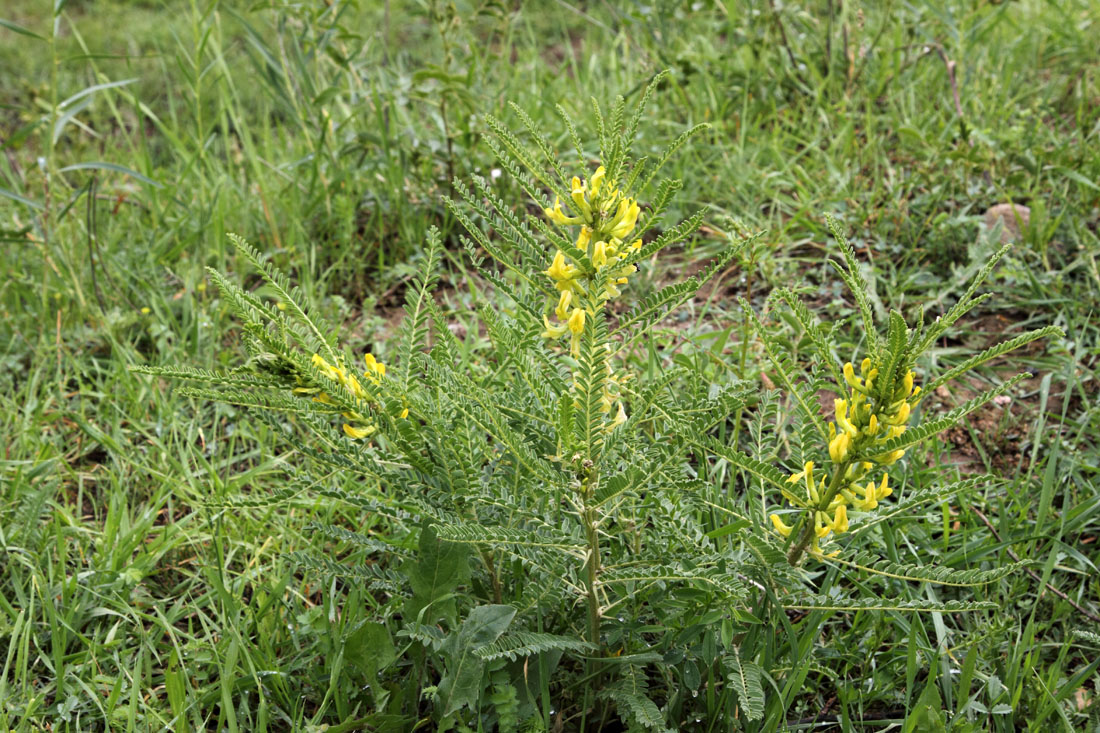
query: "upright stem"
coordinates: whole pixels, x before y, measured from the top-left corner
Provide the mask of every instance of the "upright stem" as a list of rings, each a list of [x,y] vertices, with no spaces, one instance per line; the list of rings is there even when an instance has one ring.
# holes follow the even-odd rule
[[[580,730],[587,730],[588,713],[593,702],[592,692],[600,687],[602,671],[599,659],[602,651],[600,640],[601,617],[598,594],[598,579],[601,561],[598,532],[597,509],[593,504],[594,498],[594,483],[586,467],[581,490],[582,505],[580,515],[585,530],[587,549],[584,571],[584,581],[588,618],[587,641],[594,645],[595,649],[586,666],[587,677],[592,682],[585,687],[585,694]]]
[[[494,601],[495,604],[502,604],[503,600],[502,587],[499,574],[495,566],[492,553],[486,549],[481,552],[482,560],[490,576]]]
[[[600,553],[598,533],[596,521],[596,508],[589,506],[590,496],[585,496],[584,520],[588,550],[587,554],[585,583],[588,612],[588,641],[599,647],[600,643],[600,621],[601,617],[598,594],[598,578],[600,567]]]
[[[837,465],[829,484],[820,502],[803,513],[801,524],[796,527],[796,534],[801,527],[801,533],[798,540],[788,553],[788,562],[793,566],[797,565],[805,551],[812,541],[815,532],[814,515],[815,511],[825,511],[840,489],[845,475],[851,463],[849,459]]]

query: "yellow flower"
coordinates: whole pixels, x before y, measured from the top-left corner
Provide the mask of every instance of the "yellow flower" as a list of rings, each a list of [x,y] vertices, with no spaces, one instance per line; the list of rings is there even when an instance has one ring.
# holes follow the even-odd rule
[[[619,205],[615,216],[612,221],[611,235],[616,238],[623,239],[634,229],[640,212],[640,208],[636,201],[632,199],[624,199]]]
[[[866,393],[866,389],[863,384],[861,378],[855,376],[854,367],[850,361],[843,366],[843,375],[846,382],[852,389],[862,393]]]
[[[778,514],[773,513],[769,517],[776,532],[785,538],[790,536],[793,528],[782,521]]]
[[[386,368],[385,365],[377,361],[373,354],[368,352],[364,356],[364,360],[366,364],[368,371],[380,377],[385,377]]]
[[[578,176],[574,176],[572,180],[572,185],[570,195],[575,205],[585,221],[590,221],[592,217],[591,208],[586,198],[587,189],[583,184]],[[571,223],[580,223],[578,220]]]
[[[852,424],[848,418],[848,401],[841,399],[836,399],[834,403],[835,420],[837,425],[846,433],[853,438],[857,437],[859,433],[858,429]]]
[[[591,258],[593,264],[598,270],[603,268],[607,263],[608,259],[607,254],[607,243],[603,241],[598,241],[594,246]]]
[[[616,416],[612,422],[612,427],[616,427],[626,422],[628,418],[623,403],[620,401],[618,405],[618,410]]]
[[[545,330],[541,335],[545,338],[559,338],[566,333],[568,327],[564,324],[555,326],[551,324],[548,318],[544,314],[544,322]]]
[[[581,219],[577,217],[571,217],[567,215],[562,211],[560,198],[555,197],[555,204],[553,209],[544,209],[544,214],[552,221],[557,224],[565,226],[581,223]]]
[[[600,166],[593,175],[590,182],[590,189],[593,197],[597,196],[602,186],[603,181],[606,174],[605,166]]]
[[[559,249],[553,260],[551,265],[544,273],[552,279],[556,281],[561,281],[568,280],[574,277],[577,271],[575,267],[570,264],[566,264],[564,255]]]
[[[841,432],[829,442],[829,451],[831,460],[835,463],[841,463],[846,459],[851,441],[849,434],[845,432]]]
[[[569,317],[569,308],[572,298],[572,292],[568,290],[565,290],[561,292],[558,305],[554,312],[560,321],[566,321]]]
[[[332,380],[338,380],[339,378],[338,374],[334,368],[328,364],[326,360],[318,354],[315,353],[311,360],[311,364],[328,378]]]
[[[399,415],[399,419],[404,419],[408,418],[409,413],[409,409],[405,407]]]
[[[816,503],[820,500],[813,474],[814,464],[811,460],[804,464],[803,471],[794,474],[787,479],[787,483],[795,483],[804,478],[808,496],[811,503]]]
[[[577,248],[586,252],[593,232],[591,228],[587,226],[583,226],[578,237],[576,244]]]
[[[880,484],[875,493],[876,498],[885,498],[892,494],[893,492],[892,488],[887,485],[888,475],[884,473]]]
[[[832,522],[831,527],[838,535],[848,531],[849,527],[846,505],[842,503],[836,507],[834,518]]]
[[[908,402],[902,402],[897,411],[893,416],[885,418],[883,419],[891,425],[899,426],[907,422],[911,412],[911,408]]]
[[[373,426],[361,427],[356,427],[346,423],[343,426],[343,430],[347,436],[353,439],[362,439],[371,435],[377,429]]]
[[[575,335],[579,335],[584,331],[585,317],[585,310],[580,308],[575,308],[569,318],[567,325],[570,332]]]
[[[808,472],[812,475],[814,463],[811,461],[805,463],[803,471],[793,474],[787,479],[787,483],[795,483],[804,478]]]

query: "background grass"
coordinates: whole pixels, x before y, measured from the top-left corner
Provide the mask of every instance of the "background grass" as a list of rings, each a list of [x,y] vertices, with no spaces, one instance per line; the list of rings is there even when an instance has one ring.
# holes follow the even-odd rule
[[[774,283],[805,286],[828,319],[849,313],[836,281],[824,266],[826,212],[838,214],[865,259],[881,308],[949,304],[993,246],[979,215],[993,203],[1016,202],[1031,206],[1031,224],[994,278],[996,296],[933,354],[939,367],[1004,333],[1057,323],[1069,336],[988,370],[989,381],[1011,370],[1034,370],[1026,390],[909,462],[910,482],[982,470],[1002,472],[1010,484],[942,506],[938,515],[891,525],[891,559],[1032,559],[1036,567],[976,591],[1004,612],[950,617],[895,614],[811,615],[793,620],[808,656],[801,684],[772,691],[790,728],[897,719],[931,688],[961,723],[992,730],[1097,725],[1097,644],[1072,632],[1096,629],[1100,611],[1097,362],[1100,357],[1100,57],[1100,5],[1086,0],[785,5],[744,0],[708,3],[426,2],[280,4],[68,2],[52,17],[48,2],[10,0],[0,16],[0,215],[5,254],[0,289],[0,417],[6,444],[0,465],[0,725],[22,730],[299,729],[366,716],[342,667],[344,630],[370,612],[369,599],[299,571],[282,556],[318,541],[304,532],[310,521],[369,523],[345,507],[304,497],[274,508],[226,509],[226,499],[276,489],[294,449],[232,407],[195,403],[126,370],[131,364],[235,365],[240,358],[223,309],[205,285],[203,267],[233,268],[224,233],[239,232],[288,270],[346,330],[345,338],[384,356],[401,293],[429,226],[455,230],[439,200],[453,178],[495,167],[480,141],[486,112],[511,120],[513,100],[567,144],[553,105],[583,118],[592,96],[635,95],[657,69],[675,71],[641,126],[652,153],[687,124],[712,123],[671,165],[686,184],[680,210],[711,206],[708,233],[715,236],[729,214],[769,233],[754,255],[668,329],[698,337],[674,358],[704,358],[759,380],[750,343],[743,350],[733,295],[761,298]],[[455,255],[443,299],[456,316],[471,305],[475,288]],[[713,243],[705,236],[649,274],[652,283],[674,278]],[[895,592],[926,597],[937,590],[899,583]],[[936,395],[939,405],[963,401],[964,390]]]

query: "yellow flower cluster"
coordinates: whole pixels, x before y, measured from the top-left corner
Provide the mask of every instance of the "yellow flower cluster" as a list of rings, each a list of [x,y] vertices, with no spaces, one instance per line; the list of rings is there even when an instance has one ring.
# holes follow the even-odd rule
[[[318,354],[314,354],[311,361],[312,365],[329,379],[342,385],[355,397],[366,401],[370,396],[363,388],[357,376],[338,364],[334,365],[330,364]],[[344,433],[352,439],[362,439],[368,437],[378,429],[365,417],[356,411],[346,411],[341,414],[350,421],[342,425]],[[364,355],[365,368],[364,377],[375,385],[380,385],[386,371],[385,365],[378,361],[370,352]],[[313,400],[326,404],[333,404],[331,396],[315,387],[300,387],[293,390],[297,394],[313,394]],[[408,412],[406,408],[400,417],[407,417]]]
[[[635,265],[621,264],[632,251],[640,250],[642,243],[640,239],[625,243],[636,226],[640,210],[637,201],[604,184],[607,170],[601,165],[587,183],[576,177],[572,178],[571,198],[575,215],[568,215],[563,211],[561,199],[556,197],[554,209],[545,209],[544,213],[553,222],[562,226],[581,226],[575,246],[584,253],[595,269],[590,272],[570,262],[563,251],[558,250],[549,268],[544,272],[553,282],[560,295],[554,312],[559,324],[554,324],[544,315],[544,337],[557,339],[571,333],[571,352],[577,357],[586,317],[592,317],[582,302],[587,299],[589,305],[621,295],[618,286],[628,283],[628,277],[636,271]]]
[[[876,445],[881,445],[905,432],[912,408],[919,402],[921,388],[914,385],[914,373],[910,370],[891,387],[880,391],[875,383],[880,370],[873,367],[870,359],[863,359],[858,377],[851,362],[844,365],[843,376],[850,390],[849,399],[837,399],[834,403],[834,422],[829,423],[828,453],[832,467],[816,479],[813,461],[804,464],[803,470],[788,477],[788,483],[805,482],[806,500],[788,494],[788,499],[797,506],[812,509],[814,526],[813,551],[820,552],[818,541],[832,532],[842,534],[848,530],[848,507],[869,512],[893,492],[885,472],[877,484],[869,475],[877,466],[886,467],[895,464],[906,451],[875,452]],[[770,519],[776,531],[785,538],[793,531],[776,513]],[[854,454],[869,456],[868,460],[851,460]],[[832,496],[823,510],[822,503],[831,490]]]

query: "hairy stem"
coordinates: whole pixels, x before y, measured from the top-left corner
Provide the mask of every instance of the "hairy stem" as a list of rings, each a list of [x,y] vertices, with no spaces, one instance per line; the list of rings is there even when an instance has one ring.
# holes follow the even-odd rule
[[[503,604],[502,587],[499,574],[495,566],[492,553],[487,550],[481,550],[481,556],[482,560],[490,576],[494,601],[495,604]]]
[[[600,643],[600,621],[601,617],[598,594],[600,563],[600,551],[598,531],[597,510],[592,504],[594,492],[590,480],[585,482],[584,491],[584,504],[582,518],[586,535],[587,549],[585,565],[585,585],[588,616],[588,640],[598,647]]]

